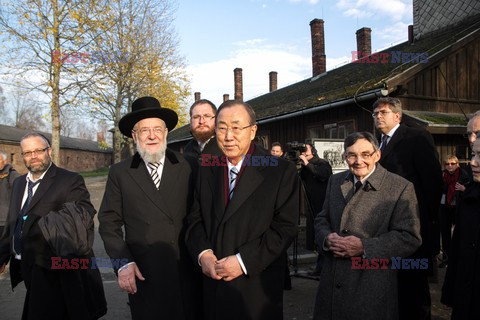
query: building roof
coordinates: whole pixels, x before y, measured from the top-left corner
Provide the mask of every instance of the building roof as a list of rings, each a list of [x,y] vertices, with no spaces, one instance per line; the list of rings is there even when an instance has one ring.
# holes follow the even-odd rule
[[[60,136],[60,149],[69,149],[86,151],[102,153],[111,153],[113,149],[109,148],[104,149],[100,148],[98,142],[89,140]],[[19,143],[22,137],[32,130],[27,130],[21,129],[11,126],[4,125],[0,125],[0,142]],[[39,132],[50,140],[52,137],[51,133]]]
[[[277,119],[295,113],[307,113],[315,110],[329,108],[349,99],[383,90],[382,95],[387,94],[397,89],[396,85],[406,78],[415,74],[447,55],[457,45],[480,35],[480,19],[475,19],[473,24],[469,18],[465,23],[426,35],[412,44],[405,42],[373,54],[368,58],[364,58],[360,62],[350,63],[322,74],[265,94],[247,101],[254,109],[260,123]],[[172,131],[169,135],[169,142],[178,142],[189,139],[191,136],[188,125]],[[376,54],[380,62],[372,63],[367,63]],[[390,55],[386,59],[389,63],[381,63],[385,58],[385,54]],[[417,59],[409,60],[417,54]]]

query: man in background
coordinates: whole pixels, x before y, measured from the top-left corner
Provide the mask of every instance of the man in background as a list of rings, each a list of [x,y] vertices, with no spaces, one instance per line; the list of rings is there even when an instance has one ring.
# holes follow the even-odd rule
[[[8,208],[10,201],[10,196],[12,187],[14,181],[19,175],[12,166],[8,162],[8,156],[5,152],[0,150],[0,236],[2,235],[7,219],[8,212]]]
[[[308,250],[315,250],[314,239],[314,221],[316,216],[322,209],[325,198],[325,196],[328,180],[332,174],[332,169],[330,165],[326,160],[319,158],[316,150],[311,143],[306,143],[306,150],[300,154],[299,158],[301,163],[300,177],[304,185],[307,199],[309,215],[307,213],[306,228],[306,241]],[[324,255],[318,254],[316,265],[314,270],[308,274],[314,276],[319,276],[322,268],[323,256]]]
[[[271,151],[271,155],[279,157],[282,157],[284,153],[281,144],[279,142],[275,142],[273,143],[272,144]]]
[[[402,119],[402,107],[400,99],[389,97],[377,99],[373,106],[373,116],[376,128],[381,132],[381,157],[379,162],[384,168],[405,178],[414,184],[420,212],[422,244],[418,251],[410,258],[427,258],[429,262],[429,270],[399,270],[399,312],[400,319],[431,319],[431,300],[428,281],[428,275],[433,273],[433,257],[438,254],[440,246],[440,238],[438,224],[438,216],[443,184],[441,167],[438,158],[433,139],[430,133],[424,129],[408,127],[400,123]]]

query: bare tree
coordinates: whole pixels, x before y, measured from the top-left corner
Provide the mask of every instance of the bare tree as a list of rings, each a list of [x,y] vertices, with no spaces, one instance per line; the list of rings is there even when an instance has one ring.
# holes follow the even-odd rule
[[[46,129],[45,116],[42,111],[41,103],[32,98],[32,94],[27,91],[18,88],[11,93],[10,101],[11,109],[14,115],[14,123],[15,127],[27,130],[38,130],[42,131]]]

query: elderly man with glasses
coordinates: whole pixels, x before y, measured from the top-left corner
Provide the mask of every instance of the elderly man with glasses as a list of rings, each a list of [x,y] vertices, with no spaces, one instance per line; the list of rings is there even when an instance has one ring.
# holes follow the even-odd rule
[[[299,180],[294,164],[284,159],[273,156],[253,143],[257,129],[255,113],[250,105],[240,101],[231,100],[223,103],[218,109],[216,119],[216,139],[225,160],[212,162],[219,165],[204,166],[200,167],[193,208],[188,218],[189,225],[186,240],[191,254],[203,271],[204,310],[205,319],[231,320],[258,319],[283,319],[283,298],[284,276],[286,265],[285,253],[296,235],[299,210]]]
[[[314,319],[354,319],[385,320],[398,318],[397,272],[391,268],[389,261],[393,258],[405,258],[414,252],[421,245],[419,213],[414,187],[409,181],[384,169],[379,163],[381,155],[378,143],[374,136],[367,132],[357,132],[348,136],[344,143],[344,154],[349,170],[335,174],[329,179],[325,202],[322,210],[315,219],[316,240],[325,259],[320,278],[315,306]]]
[[[111,166],[102,203],[99,212],[99,232],[118,278],[118,286],[128,294],[132,319],[172,319],[176,320],[201,319],[199,288],[200,278],[195,277],[194,262],[189,257],[184,243],[185,227],[185,218],[190,208],[192,196],[191,171],[189,164],[181,154],[167,149],[166,142],[168,133],[176,126],[178,119],[177,115],[173,110],[162,108],[159,101],[153,97],[143,97],[133,101],[132,110],[119,121],[119,128],[123,135],[133,138],[137,151],[132,157]]]

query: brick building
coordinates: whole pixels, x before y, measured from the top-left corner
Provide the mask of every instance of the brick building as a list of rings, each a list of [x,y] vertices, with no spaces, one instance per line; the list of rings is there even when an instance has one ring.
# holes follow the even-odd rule
[[[60,163],[55,163],[61,167],[72,171],[81,172],[91,171],[105,167],[109,167],[112,163],[112,148],[103,149],[99,147],[99,142],[61,136],[60,141]],[[30,131],[10,126],[0,125],[0,149],[8,154],[10,162],[16,170],[22,173],[26,173],[26,171],[21,154],[20,145],[20,141],[23,136]],[[51,140],[51,133],[41,133]]]

